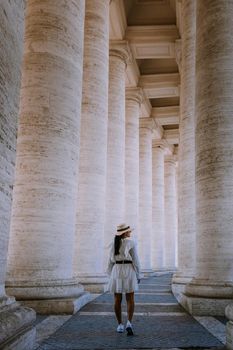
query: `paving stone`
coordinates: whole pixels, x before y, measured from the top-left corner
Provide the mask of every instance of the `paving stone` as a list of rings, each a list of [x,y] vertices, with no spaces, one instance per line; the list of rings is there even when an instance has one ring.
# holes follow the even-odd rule
[[[39,350],[58,350],[60,349],[75,350],[126,349],[145,349],[175,349],[180,348],[191,349],[195,348],[206,349],[214,348],[216,350],[224,346],[220,341],[182,308],[171,293],[167,295],[159,295],[143,293],[141,294],[135,294],[136,303],[134,319],[133,321],[135,333],[134,337],[127,337],[125,333],[121,334],[116,333],[116,328],[117,324],[113,310],[113,295],[106,293],[97,298],[73,316],[51,336],[42,343]],[[123,310],[123,320],[126,321],[126,306],[124,297]],[[147,278],[153,283],[154,278]],[[162,303],[162,305],[155,305],[155,303]],[[155,281],[160,282],[157,276]],[[163,284],[161,277],[161,285]]]
[[[76,314],[62,327],[40,347],[41,350],[70,349],[132,349],[166,347],[206,347],[221,346],[222,344],[189,315],[182,316],[175,320],[174,317],[135,317],[134,321],[135,333],[135,337],[128,337],[124,334],[117,334],[115,330],[116,328],[115,316],[80,316]]]

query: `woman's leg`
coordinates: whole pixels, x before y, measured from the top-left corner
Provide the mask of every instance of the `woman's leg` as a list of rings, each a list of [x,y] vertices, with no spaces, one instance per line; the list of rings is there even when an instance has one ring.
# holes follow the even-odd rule
[[[120,293],[115,293],[115,302],[114,306],[115,314],[119,325],[120,324],[122,323],[121,306],[122,298],[122,294]]]
[[[127,309],[128,319],[131,323],[133,317],[134,311],[134,292],[130,293],[126,293]]]

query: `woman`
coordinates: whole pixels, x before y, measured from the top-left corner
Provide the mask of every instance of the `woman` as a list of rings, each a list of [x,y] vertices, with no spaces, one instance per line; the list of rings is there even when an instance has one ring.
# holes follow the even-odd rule
[[[111,248],[109,259],[107,272],[110,277],[108,286],[108,290],[115,295],[115,303],[114,307],[115,313],[118,322],[117,333],[124,333],[124,326],[122,323],[121,307],[122,297],[122,293],[126,293],[127,309],[128,320],[126,326],[127,335],[133,335],[132,323],[131,323],[134,311],[134,293],[138,288],[138,284],[140,281],[140,266],[135,244],[133,240],[129,239],[131,232],[130,225],[122,224],[118,226],[114,241]]]

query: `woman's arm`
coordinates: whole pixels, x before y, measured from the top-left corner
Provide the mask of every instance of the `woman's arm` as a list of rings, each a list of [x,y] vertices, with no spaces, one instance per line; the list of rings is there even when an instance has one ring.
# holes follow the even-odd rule
[[[106,271],[109,276],[111,275],[111,272],[114,265],[114,263],[112,259],[113,251],[113,247],[111,247],[107,266],[107,271]]]
[[[138,255],[137,251],[136,244],[134,243],[132,248],[129,250],[131,251],[129,251],[132,258],[133,265],[136,272],[137,279],[140,279],[141,278],[140,273],[141,269],[140,271],[140,264]]]

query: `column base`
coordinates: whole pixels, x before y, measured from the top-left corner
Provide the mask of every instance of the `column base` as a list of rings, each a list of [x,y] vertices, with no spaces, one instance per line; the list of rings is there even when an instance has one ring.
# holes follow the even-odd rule
[[[32,282],[27,282],[17,281],[13,283],[7,282],[6,290],[9,295],[14,295],[17,301],[20,301],[21,304],[35,309],[37,313],[44,314],[73,314],[92,299],[90,293],[84,291],[84,287],[73,279],[69,280]]]
[[[155,274],[154,270],[150,269],[142,269],[141,271],[141,275],[144,277],[150,277],[155,275]]]
[[[15,299],[20,301],[27,300],[47,299],[66,298],[74,298],[74,299],[84,292],[84,287],[75,280],[71,279],[69,280],[56,280],[44,281],[46,280],[40,281],[6,281],[6,290],[8,295],[14,295]]]
[[[226,299],[206,298],[190,296],[183,294],[182,299],[181,297],[180,303],[190,314],[198,316],[224,316],[226,306],[233,300],[231,299]]]
[[[193,315],[206,316],[221,316],[225,315],[225,310],[226,306],[232,302],[233,298],[233,287],[231,283],[223,282],[211,282],[205,283],[208,281],[201,279],[194,279],[190,283],[186,285],[185,291],[182,298],[181,303],[184,308]]]
[[[78,274],[78,276],[77,277],[79,282],[83,285],[85,290],[92,293],[103,293],[107,291],[108,277],[107,275],[102,275]]]
[[[230,320],[227,322],[226,329],[226,348],[230,350],[233,350],[233,303],[232,303],[226,307],[225,313],[226,317]]]
[[[85,305],[94,299],[92,297],[89,292],[84,292],[78,296],[74,298],[60,298],[54,299],[28,300],[24,300],[20,301],[22,305],[24,305],[32,308],[37,311],[36,312],[40,314],[51,315],[67,314],[71,315],[76,313],[79,310]]]
[[[182,304],[183,295],[185,292],[186,285],[192,281],[193,276],[182,276],[182,274],[177,273],[173,275],[172,282],[172,291],[178,302]]]
[[[22,307],[18,302],[14,302],[0,308],[0,349],[9,350],[18,350],[33,349],[35,342],[36,330],[33,326],[33,324],[36,319],[36,315],[35,311],[29,308]]]

